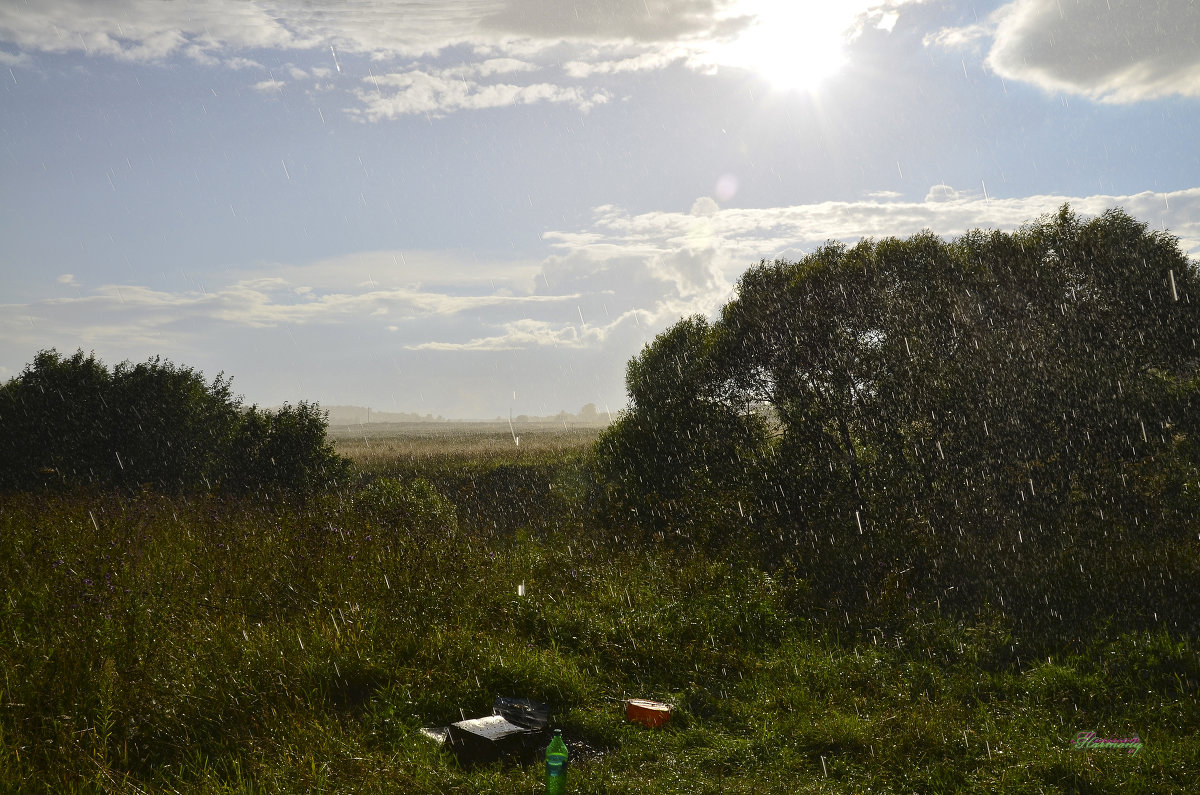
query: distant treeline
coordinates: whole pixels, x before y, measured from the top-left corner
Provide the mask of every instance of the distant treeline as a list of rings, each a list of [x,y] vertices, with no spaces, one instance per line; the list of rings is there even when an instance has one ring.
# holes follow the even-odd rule
[[[577,414],[572,414],[564,410],[555,415],[533,416],[522,414],[512,418],[513,423],[565,423],[604,424],[609,422],[614,417],[608,412],[601,412],[594,403],[588,403],[582,407]],[[508,421],[506,417],[497,417],[495,421],[499,422]]]
[[[379,411],[368,407],[341,405],[324,407],[330,425],[346,425],[370,423],[414,423],[447,422],[446,418],[440,415],[435,416],[429,412],[423,415],[413,412],[395,412]]]
[[[661,334],[627,365],[631,408],[603,434],[596,450],[602,512],[612,524],[692,545],[753,544],[774,565],[811,586],[814,603],[836,616],[917,604],[940,608],[989,606],[1050,629],[1099,620],[1200,629],[1200,274],[1171,238],[1115,210],[1085,222],[1067,209],[1012,233],[975,231],[948,242],[928,232],[911,238],[826,245],[798,262],[764,262],[746,272],[718,320],[690,317]]]
[[[245,405],[232,393],[230,380],[220,375],[208,383],[198,371],[157,358],[135,365],[125,361],[112,369],[81,350],[66,358],[53,349],[39,352],[23,372],[0,387],[0,491],[82,486],[138,490],[149,487],[162,492],[210,491],[230,494],[276,492],[307,493],[323,489],[346,474],[348,463],[336,455],[326,439],[326,419],[317,405],[303,402],[269,411]]]

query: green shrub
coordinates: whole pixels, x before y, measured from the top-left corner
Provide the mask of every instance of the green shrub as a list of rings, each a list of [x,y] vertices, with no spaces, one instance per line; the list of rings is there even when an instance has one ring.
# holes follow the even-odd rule
[[[198,371],[156,357],[141,364],[120,363],[110,371],[92,355],[79,351],[67,358],[52,350],[40,351],[20,375],[0,386],[0,491],[87,486],[137,491],[147,487],[170,493],[195,491],[312,493],[345,476],[348,464],[335,453],[326,438],[326,421],[317,404],[301,403],[272,412],[244,406],[232,392],[230,379],[220,375],[208,383]]]
[[[407,483],[392,478],[380,478],[361,488],[354,496],[352,504],[356,513],[365,520],[387,526],[401,527],[411,533],[424,534],[451,531],[457,528],[457,518],[454,504],[442,496],[425,480],[417,479]]]

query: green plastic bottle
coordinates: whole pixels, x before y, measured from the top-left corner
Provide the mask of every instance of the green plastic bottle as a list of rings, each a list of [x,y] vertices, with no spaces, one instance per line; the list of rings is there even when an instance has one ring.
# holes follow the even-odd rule
[[[561,730],[555,730],[553,738],[547,749],[546,756],[546,795],[563,795],[566,791],[566,784],[568,761],[568,750],[562,738]]]

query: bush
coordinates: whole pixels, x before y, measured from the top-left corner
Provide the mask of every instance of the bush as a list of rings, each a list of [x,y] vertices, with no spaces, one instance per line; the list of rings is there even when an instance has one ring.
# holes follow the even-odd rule
[[[439,494],[426,480],[418,479],[406,484],[396,479],[380,478],[360,489],[354,496],[353,507],[362,519],[382,525],[405,528],[411,533],[417,535],[449,531],[458,528],[454,503]]]
[[[93,356],[79,351],[66,358],[53,349],[39,352],[21,374],[0,387],[0,491],[87,486],[133,491],[148,487],[165,492],[205,491],[238,492],[283,491],[309,493],[346,474],[347,462],[336,455],[325,437],[326,421],[317,404],[302,403],[273,412],[243,407],[239,398],[233,396],[230,379],[221,374],[208,383],[200,372],[157,358],[135,365],[124,361],[111,371]]]
[[[318,405],[302,402],[293,407],[286,403],[279,411],[271,412],[252,407],[242,415],[234,437],[236,454],[228,457],[228,470],[222,474],[228,491],[250,492],[265,489],[281,489],[294,493],[313,493],[344,478],[348,470],[348,462],[337,455],[326,437],[326,420]]]

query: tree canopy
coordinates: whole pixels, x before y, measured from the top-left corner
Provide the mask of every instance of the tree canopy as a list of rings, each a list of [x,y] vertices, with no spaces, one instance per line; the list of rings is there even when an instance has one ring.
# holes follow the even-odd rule
[[[39,352],[21,374],[0,386],[0,490],[82,485],[136,489],[147,487],[169,492],[205,490],[233,493],[275,491],[306,492],[319,489],[345,472],[347,464],[334,453],[327,440],[325,416],[315,404],[286,405],[274,412],[246,406],[232,393],[231,380],[220,374],[209,383],[199,372],[156,357],[140,364],[120,363],[110,370],[93,355],[78,351],[66,358],[53,349]]]
[[[1022,592],[1008,575],[1019,569],[1022,583],[1088,570],[1077,545],[1083,532],[1104,537],[1103,553],[1123,555],[1149,544],[1162,556],[1194,537],[1200,455],[1200,275],[1173,238],[1115,210],[1084,220],[1067,208],[1013,232],[974,231],[949,241],[932,234],[824,246],[799,261],[762,262],[741,276],[736,295],[714,321],[688,317],[660,335],[627,365],[630,407],[599,441],[598,462],[609,517],[615,521],[706,544],[748,537],[775,560],[787,560],[829,597],[845,604],[875,600],[890,589],[937,600],[1033,604],[1045,594]],[[1151,575],[1170,589],[1162,568]]]

